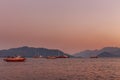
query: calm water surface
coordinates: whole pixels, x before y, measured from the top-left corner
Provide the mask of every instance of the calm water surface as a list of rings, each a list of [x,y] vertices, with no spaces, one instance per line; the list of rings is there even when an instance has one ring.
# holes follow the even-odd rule
[[[106,58],[90,59],[71,59],[39,59],[41,58],[35,59],[29,58],[25,61],[27,62],[4,62],[3,59],[0,59],[0,80],[120,80],[120,58],[111,58],[104,59]]]

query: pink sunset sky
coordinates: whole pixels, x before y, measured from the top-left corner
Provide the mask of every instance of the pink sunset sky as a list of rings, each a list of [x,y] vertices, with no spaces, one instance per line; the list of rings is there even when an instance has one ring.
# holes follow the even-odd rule
[[[4,49],[23,46],[25,45],[35,47],[44,47],[52,49],[52,48],[59,49],[63,50],[64,52],[71,53],[80,52],[78,51],[89,49],[98,49],[107,46],[116,46],[120,47],[120,0],[0,0],[0,49]]]

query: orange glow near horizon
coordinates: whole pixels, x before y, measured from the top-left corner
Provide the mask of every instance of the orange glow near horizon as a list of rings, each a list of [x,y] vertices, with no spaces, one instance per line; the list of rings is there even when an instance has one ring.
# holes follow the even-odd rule
[[[4,49],[9,48],[23,46],[28,45],[26,46],[40,47],[53,48],[60,49],[66,52],[67,53],[74,53],[78,52],[82,50],[91,49],[97,49],[102,48],[108,46],[115,46],[120,47],[120,7],[120,1],[114,0],[33,0],[25,0],[16,1],[4,0],[0,0],[0,49]]]

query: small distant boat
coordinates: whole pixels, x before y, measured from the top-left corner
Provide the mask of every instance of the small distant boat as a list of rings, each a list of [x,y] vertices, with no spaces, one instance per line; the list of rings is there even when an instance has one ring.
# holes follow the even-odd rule
[[[9,62],[24,62],[26,59],[20,56],[16,56],[18,57],[9,57],[4,59],[4,61]]]
[[[64,55],[62,56],[58,56],[55,58],[70,58],[68,56]]]
[[[92,58],[98,58],[98,56],[91,56],[93,57],[89,57]]]
[[[50,59],[56,59],[58,57],[54,56],[48,56],[45,58]]]

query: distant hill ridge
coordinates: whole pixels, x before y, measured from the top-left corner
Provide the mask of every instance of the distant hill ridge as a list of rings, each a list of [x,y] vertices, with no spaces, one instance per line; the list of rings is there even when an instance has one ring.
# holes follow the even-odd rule
[[[0,50],[0,57],[13,56],[19,55],[22,56],[28,57],[41,56],[45,56],[43,57],[48,56],[61,56],[66,55],[70,57],[75,57],[73,56],[78,57],[87,57],[85,58],[90,57],[96,56],[101,57],[120,57],[120,48],[116,47],[106,47],[99,50],[86,50],[75,54],[71,56],[72,55],[67,54],[62,51],[57,49],[53,49],[41,48],[37,48],[25,46],[21,47],[15,48],[11,48],[6,50]]]
[[[0,50],[0,57],[11,56],[19,55],[22,56],[29,57],[40,56],[40,55],[45,57],[46,56],[58,56],[59,55],[60,56],[65,55],[72,56],[65,53],[64,52],[57,49],[53,49],[41,48],[37,48],[25,46],[22,47],[14,48],[13,48],[6,50]]]
[[[103,48],[99,50],[87,50],[74,54],[74,56],[79,57],[89,57],[93,56],[104,57],[120,57],[120,48],[116,47],[106,47],[104,48]]]

